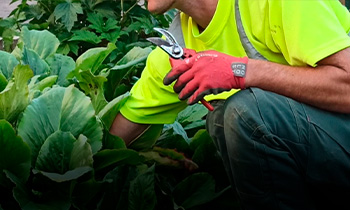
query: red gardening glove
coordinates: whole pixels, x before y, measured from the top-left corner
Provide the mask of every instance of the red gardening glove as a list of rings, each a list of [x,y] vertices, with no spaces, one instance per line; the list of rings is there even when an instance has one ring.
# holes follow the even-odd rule
[[[174,86],[174,91],[179,94],[179,99],[182,100],[189,98],[187,103],[192,104],[196,103],[202,99],[205,95],[216,94],[233,89],[245,89],[245,80],[246,66],[248,61],[247,57],[240,58],[231,56],[226,54],[211,50],[196,53],[189,57],[182,60],[177,60],[170,58],[172,69],[165,77],[163,82],[166,86],[177,80]]]

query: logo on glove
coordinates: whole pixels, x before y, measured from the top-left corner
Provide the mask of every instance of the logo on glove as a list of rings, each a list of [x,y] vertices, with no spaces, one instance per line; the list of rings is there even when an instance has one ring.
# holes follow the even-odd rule
[[[233,72],[235,76],[240,77],[245,77],[246,73],[246,65],[245,63],[235,62],[231,64],[231,67]]]

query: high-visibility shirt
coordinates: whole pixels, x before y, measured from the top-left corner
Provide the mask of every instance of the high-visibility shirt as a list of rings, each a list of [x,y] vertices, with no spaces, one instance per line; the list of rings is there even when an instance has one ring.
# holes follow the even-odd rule
[[[318,61],[326,57],[350,46],[350,39],[348,35],[350,28],[350,12],[336,0],[325,1],[317,0],[239,0],[239,8],[244,30],[250,42],[256,50],[268,60],[277,63],[294,66],[316,66]],[[163,78],[171,68],[168,55],[157,47],[149,56],[146,62],[146,66],[139,81],[133,87],[126,103],[120,110],[124,117],[135,123],[156,124],[164,124],[173,123],[178,113],[187,106],[186,101],[180,101],[177,94],[173,90],[173,85],[163,86]],[[219,0],[215,13],[210,23],[204,31],[200,32],[199,28],[192,18],[185,14],[181,13],[181,26],[186,47],[197,51],[214,50],[238,57],[247,56],[243,47],[237,29],[235,15],[235,0]],[[225,99],[239,90],[232,90],[216,95],[205,96],[205,100]]]

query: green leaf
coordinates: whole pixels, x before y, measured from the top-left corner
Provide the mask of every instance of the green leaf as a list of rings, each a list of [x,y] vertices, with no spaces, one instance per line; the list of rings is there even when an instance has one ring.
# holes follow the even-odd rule
[[[178,207],[180,206],[186,209],[207,203],[216,198],[219,195],[215,191],[215,181],[211,175],[207,173],[196,173],[186,178],[178,184],[175,188],[173,192],[174,201]]]
[[[60,87],[56,87],[46,92],[38,98],[34,99],[24,112],[18,127],[18,133],[31,148],[32,150],[32,163],[35,163],[41,147],[49,136],[59,130],[72,133],[72,134],[76,139],[82,134],[87,137],[89,145],[91,145],[92,153],[96,153],[102,146],[102,125],[97,119],[92,105],[90,99],[72,85],[66,88]]]
[[[114,44],[111,43],[110,42],[106,48],[102,47],[94,48],[88,50],[80,56],[79,57],[76,61],[76,70],[80,70],[85,71],[90,70],[94,75],[98,71],[100,66],[107,57],[116,47]]]
[[[107,129],[109,129],[111,126],[117,114],[121,108],[126,102],[128,97],[129,97],[129,93],[124,94],[114,99],[105,106],[98,114],[98,116],[102,121]]]
[[[80,3],[72,3],[71,0],[67,0],[66,2],[58,4],[55,9],[54,12],[54,14],[57,20],[62,19],[63,24],[65,25],[68,31],[70,31],[71,30],[73,26],[75,21],[77,21],[77,15],[79,14],[83,14],[83,11]]]
[[[124,140],[117,136],[115,136],[111,134],[107,131],[106,130],[103,140],[103,148],[101,149],[126,149],[126,145],[124,141]]]
[[[37,80],[40,76],[37,75],[37,76],[32,77],[30,84],[28,85],[30,90],[29,99],[31,100],[38,95],[36,94],[41,92],[46,88],[51,87],[56,83],[57,79],[58,76],[50,76],[45,78],[38,82],[36,82]]]
[[[221,158],[212,139],[206,129],[202,129],[197,131],[197,132],[192,139],[190,146],[194,152],[192,156],[192,160],[196,162],[201,167],[205,168],[208,170],[212,168],[215,168],[214,172],[215,171],[220,171],[219,167],[223,167]],[[226,172],[222,171],[220,172],[224,173]]]
[[[168,124],[164,125],[163,134],[162,133],[162,138],[170,138],[168,137],[178,135],[182,136],[185,141],[186,141],[189,145],[190,141],[189,137],[188,137],[186,132],[182,126],[178,121],[176,121],[172,124]]]
[[[107,80],[105,77],[101,76],[96,76],[91,73],[91,71],[79,71],[79,75],[77,75],[77,79],[79,83],[80,88],[84,91],[86,95],[90,96],[92,103],[93,106],[97,113],[107,104],[107,102],[104,96],[104,88],[103,83]]]
[[[136,22],[133,22],[130,24],[128,26],[125,30],[128,34],[129,33],[133,31],[139,31],[142,27],[142,23],[138,21],[134,21]]]
[[[2,92],[6,87],[8,83],[8,82],[5,76],[0,72],[0,92]]]
[[[167,133],[163,133],[158,139],[156,143],[156,146],[164,148],[175,149],[180,152],[182,152],[186,154],[190,154],[193,152],[190,148],[189,144],[180,136],[179,135],[175,135],[167,136]]]
[[[40,20],[45,13],[41,8],[39,4],[34,4],[36,5],[29,5],[27,10],[27,14],[28,14],[32,17],[33,17],[38,20]]]
[[[121,33],[120,28],[117,30],[116,30],[106,33],[102,33],[100,37],[102,38],[100,39],[105,39],[112,43],[116,43],[116,42],[120,36]]]
[[[116,167],[111,170],[103,177],[103,181],[109,183],[104,189],[102,198],[96,209],[117,209],[119,210],[128,209],[129,200],[128,195],[129,190],[131,181],[135,179],[139,175],[139,171],[136,166],[121,165]]]
[[[101,42],[101,39],[94,33],[90,31],[84,30],[80,30],[78,31],[74,31],[74,35],[73,36],[69,41],[82,41],[94,44],[97,44]]]
[[[72,152],[69,167],[70,169],[74,169],[79,167],[90,166],[92,167],[93,163],[93,158],[92,153],[91,146],[88,144],[87,139],[84,135],[80,135],[76,142],[75,140]]]
[[[153,32],[154,24],[152,23],[150,18],[140,17],[135,17],[135,19],[139,21],[136,21],[140,23],[140,27],[145,30],[146,35],[147,34],[151,34],[149,33]]]
[[[92,25],[89,25],[89,28],[92,29],[93,29],[100,33],[104,32],[103,28],[104,22],[103,18],[102,13],[89,13],[87,19]]]
[[[90,13],[89,12],[87,20],[93,25],[89,25],[89,28],[92,29],[96,30],[96,32],[101,33],[108,32],[112,30],[119,29],[120,32],[120,26],[119,28],[118,23],[115,19],[109,18],[105,21],[102,15],[104,13]]]
[[[24,47],[35,52],[41,59],[45,59],[56,52],[60,43],[56,36],[50,32],[46,30],[41,31],[35,30],[28,30],[28,28],[23,26],[22,31],[22,36]]]
[[[57,210],[69,210],[71,205],[69,198],[67,195],[62,195],[58,193],[54,192],[46,192],[44,197],[42,197],[36,196],[31,190],[33,189],[28,189],[26,183],[21,182],[19,179],[10,172],[9,171],[5,171],[6,174],[8,178],[12,180],[12,182],[16,184],[16,186],[13,190],[13,195],[16,200],[20,206],[22,210],[44,209]]]
[[[218,151],[216,146],[213,141],[206,129],[202,129],[197,131],[197,132],[192,139],[190,146],[193,151],[192,160],[198,164],[200,168],[205,169],[205,171],[211,174],[215,178],[217,186],[228,186],[229,182],[224,165],[223,164],[222,158]]]
[[[181,111],[177,117],[177,121],[182,125],[185,127],[192,123],[202,122],[206,122],[205,121],[203,118],[207,115],[208,111],[202,104],[196,104],[192,106],[188,106],[182,111]]]
[[[150,47],[145,48],[135,47],[134,47],[120,60],[117,63],[111,70],[120,70],[128,68],[134,65],[143,61],[147,58],[149,54],[152,50]]]
[[[155,204],[156,206],[157,200],[155,190],[155,166],[153,165],[144,173],[136,177],[136,179],[132,181],[130,185],[129,196],[129,210],[151,210],[155,209]]]
[[[106,93],[106,97],[110,100],[115,97],[118,96],[117,91],[122,90],[129,90],[122,84],[122,80],[128,76],[134,69],[135,71],[135,65],[144,62],[151,51],[151,48],[146,48],[134,47],[121,59],[120,59],[114,67],[109,70],[110,72],[108,78],[107,76],[108,81],[105,83]]]
[[[2,73],[6,78],[8,80],[11,78],[13,70],[14,70],[15,66],[17,66],[19,63],[16,58],[16,57],[9,53],[4,51],[0,51],[0,74]]]
[[[71,51],[74,55],[78,55],[79,47],[78,42],[70,42],[66,43],[62,43],[57,50],[57,53],[60,54],[66,55],[70,53]]]
[[[40,58],[38,54],[34,51],[25,47],[23,51],[22,63],[24,64],[28,64],[33,71],[34,73],[34,75],[41,75],[49,73],[50,69],[48,65],[44,60]]]
[[[0,22],[0,27],[6,28],[10,28],[14,26],[16,23],[16,19],[13,17],[7,17],[9,18],[1,19]]]
[[[26,182],[29,176],[31,166],[30,161],[30,149],[28,145],[23,141],[21,137],[17,136],[14,129],[12,127],[8,122],[4,120],[0,120],[0,185],[3,184],[3,180],[6,178],[2,172],[4,169],[10,172],[23,182]]]
[[[186,158],[184,154],[178,152],[174,149],[167,149],[158,147],[154,147],[151,151],[140,152],[140,155],[144,157],[146,162],[154,162],[158,165],[160,165],[174,168],[175,169],[186,169],[191,172],[198,169],[198,165],[190,159]]]
[[[214,143],[206,129],[201,129],[197,131],[197,132],[191,140],[190,145],[191,149],[194,150],[202,145],[208,144],[212,144]]]
[[[130,143],[129,148],[133,149],[138,151],[147,150],[153,147],[154,145],[161,133],[162,132],[163,124],[152,124],[141,134],[132,142]]]
[[[68,180],[69,178],[73,179],[71,176],[79,177],[79,174],[73,172],[69,173],[68,172],[78,168],[85,173],[91,170],[93,161],[91,148],[87,141],[86,137],[81,135],[78,140],[69,132],[57,131],[49,137],[42,146],[39,153],[36,164],[35,169],[42,171],[43,175],[47,175],[46,171],[52,175],[48,178],[55,176],[58,178],[60,177],[60,182],[63,179]],[[82,169],[84,166],[86,169]],[[90,170],[86,170],[89,168]]]
[[[56,131],[56,132],[49,136],[41,147],[39,152],[35,166],[35,169],[47,172],[57,173],[62,174],[69,170],[69,164],[74,143],[76,140],[74,136],[69,132]]]
[[[75,69],[75,62],[71,57],[62,55],[60,54],[55,54],[54,56],[50,56],[50,57],[46,59],[51,69],[50,75],[58,75],[58,77],[57,84],[61,86],[67,86],[69,85],[69,81],[66,78],[69,73]]]
[[[64,182],[78,179],[78,178],[91,171],[92,171],[92,168],[90,167],[79,167],[72,170],[70,170],[63,174],[56,173],[52,173],[48,172],[34,170],[34,173],[39,173],[47,177],[53,181],[58,182]]]
[[[27,66],[19,65],[15,67],[13,74],[13,78],[9,82],[4,90],[0,94],[0,119],[5,119],[10,122],[14,122],[17,118],[20,113],[27,107],[28,103],[28,98],[29,92],[27,84],[28,80],[33,76],[33,71]]]
[[[108,18],[104,25],[103,30],[103,32],[108,32],[112,30],[116,30],[116,29],[120,31],[120,26],[118,26],[118,22],[114,19]]]
[[[95,170],[101,170],[107,168],[114,167],[117,165],[125,164],[136,165],[141,163],[142,159],[136,151],[128,149],[107,149],[100,151],[95,155],[94,156],[94,166]]]
[[[121,18],[117,16],[116,11],[120,11],[120,9],[117,9],[113,4],[111,7],[110,0],[98,0],[95,2],[94,11],[96,11],[98,13],[103,14],[104,16],[116,19]],[[101,2],[106,2],[105,4]],[[117,4],[121,2],[116,2]]]
[[[10,52],[16,47],[15,45],[14,36],[15,36],[19,33],[13,28],[8,28],[4,29],[1,35],[1,36],[3,39],[4,50],[8,52]]]
[[[67,43],[62,43],[57,50],[56,53],[60,54],[65,55],[69,54],[71,50],[69,44]]]

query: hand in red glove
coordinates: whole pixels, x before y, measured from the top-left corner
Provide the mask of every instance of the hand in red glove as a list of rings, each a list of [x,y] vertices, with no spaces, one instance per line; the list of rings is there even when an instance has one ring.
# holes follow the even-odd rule
[[[212,50],[210,51],[205,51],[196,53],[192,51],[187,52],[188,55],[193,55],[183,60],[177,60],[170,58],[170,61],[173,68],[165,77],[163,82],[166,86],[177,80],[174,86],[174,91],[179,94],[179,99],[182,100],[189,98],[187,103],[192,104],[196,103],[202,99],[205,95],[212,94],[217,94],[221,92],[233,89],[245,89],[245,77],[248,58],[246,57],[240,58],[231,56]]]

